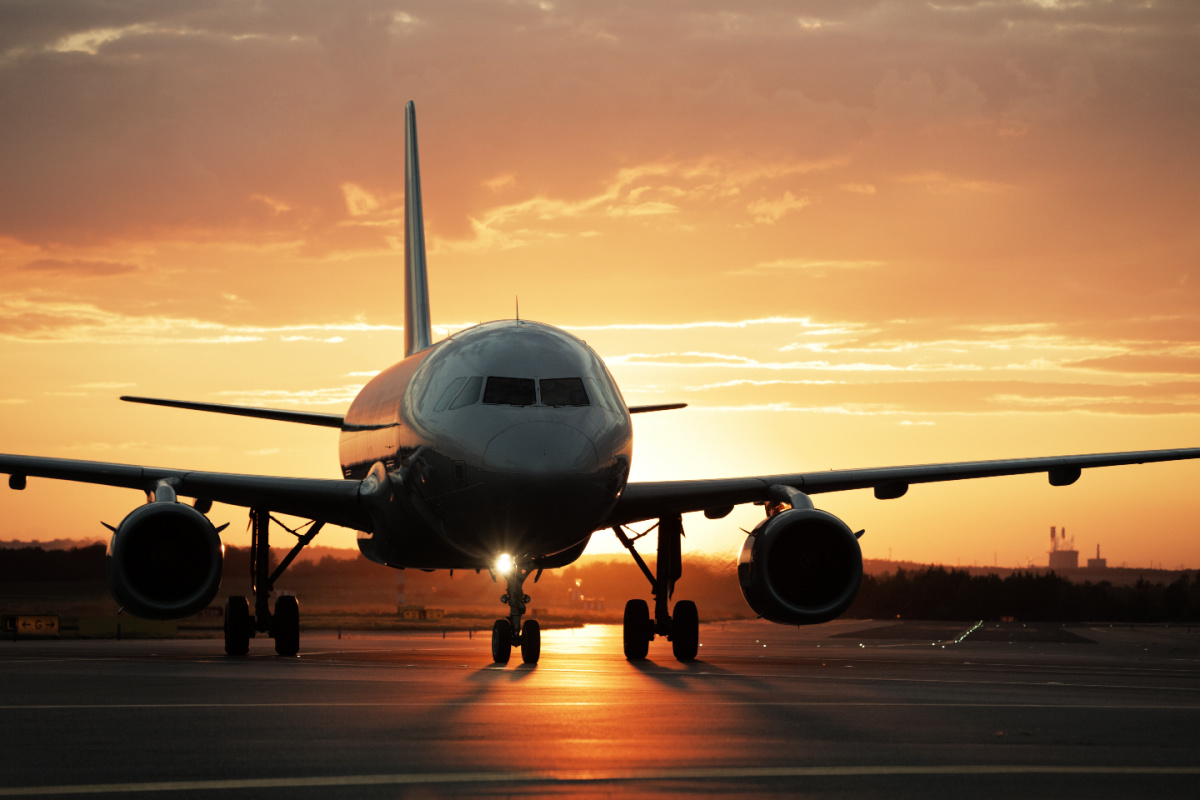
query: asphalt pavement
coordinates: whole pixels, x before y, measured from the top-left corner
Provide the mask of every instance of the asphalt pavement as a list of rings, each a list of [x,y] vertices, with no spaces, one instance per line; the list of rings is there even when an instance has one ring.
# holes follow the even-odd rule
[[[676,663],[665,640],[652,643],[649,661],[631,664],[622,657],[619,625],[543,631],[542,659],[537,666],[490,664],[489,637],[458,632],[349,635],[305,632],[298,658],[275,657],[270,640],[253,640],[249,657],[227,658],[216,639],[0,641],[0,796],[265,797],[640,797],[685,795],[811,797],[1197,797],[1200,789],[1200,628],[991,625],[840,621],[799,630],[758,621],[704,624],[698,661]]]

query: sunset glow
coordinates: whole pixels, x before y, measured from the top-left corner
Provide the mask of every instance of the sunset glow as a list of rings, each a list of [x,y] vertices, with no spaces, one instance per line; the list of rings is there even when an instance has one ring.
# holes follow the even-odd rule
[[[633,480],[716,477],[961,460],[1200,446],[1200,9],[1191,4],[1017,2],[595,4],[555,2],[168,5],[35,4],[0,10],[0,451],[229,472],[337,478],[335,430],[118,403],[125,394],[342,413],[367,379],[403,356],[403,103],[416,101],[435,337],[516,313],[571,330],[602,354],[630,404],[688,402],[689,409],[636,416]],[[1050,525],[1065,526],[1085,554],[1099,544],[1110,565],[1200,566],[1200,465],[1184,462],[1087,471],[1075,487],[1051,488],[1043,475],[914,487],[902,500],[878,501],[867,491],[816,497],[816,503],[862,529],[864,557],[1007,565],[1045,562]],[[143,499],[137,492],[33,479],[25,492],[0,491],[1,539],[99,538]],[[686,549],[733,553],[763,511],[744,506],[722,521],[686,516]],[[245,510],[215,506],[229,543],[246,544]],[[353,532],[328,528],[319,543],[353,548]],[[589,553],[620,550],[612,534],[597,534]]]

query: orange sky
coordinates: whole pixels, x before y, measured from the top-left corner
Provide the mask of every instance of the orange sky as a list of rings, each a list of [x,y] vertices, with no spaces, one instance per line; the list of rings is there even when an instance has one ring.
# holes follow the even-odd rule
[[[443,331],[510,315],[518,294],[523,315],[574,330],[604,355],[630,403],[688,401],[691,409],[637,418],[634,479],[722,476],[922,462],[1200,445],[1200,150],[1200,6],[1044,3],[430,3],[28,4],[0,13],[0,451],[249,473],[337,476],[334,431],[119,404],[122,393],[341,412],[368,377],[402,356],[402,103],[418,104],[434,321]],[[865,555],[958,563],[1044,564],[1050,525],[1066,526],[1084,552],[1100,544],[1111,563],[1200,566],[1200,463],[1088,471],[1076,486],[1054,490],[1039,476],[916,487],[903,500],[877,501],[867,492],[820,496],[817,503],[866,531]],[[141,500],[129,491],[32,480],[26,493],[0,492],[1,539],[99,536]],[[761,511],[745,507],[721,522],[685,518],[689,547],[732,553]],[[217,507],[234,543],[245,542],[243,510]],[[352,545],[351,533],[327,531],[324,544]],[[598,536],[594,551],[613,550],[612,534]]]

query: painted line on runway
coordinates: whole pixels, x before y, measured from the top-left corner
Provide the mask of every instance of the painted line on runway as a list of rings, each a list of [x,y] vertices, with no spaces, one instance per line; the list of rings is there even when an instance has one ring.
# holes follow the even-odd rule
[[[442,701],[366,702],[263,702],[75,704],[26,704],[0,705],[0,711],[117,710],[252,709],[338,708],[503,707],[613,707],[612,701],[503,701],[448,700]],[[926,702],[790,701],[726,701],[706,702],[691,698],[686,701],[655,704],[666,708],[703,706],[709,707],[880,708],[961,708],[1069,710],[1156,711],[1200,711],[1200,705],[1160,704],[1115,705],[1109,704],[1049,703]]]
[[[783,778],[928,776],[999,776],[1062,775],[1107,776],[1200,776],[1200,767],[1004,765],[865,766],[728,768],[692,768],[641,770],[613,770],[389,774],[140,782],[35,786],[0,788],[0,797],[118,794],[158,792],[237,790],[434,784],[443,785],[498,784],[583,784],[657,781],[740,780]]]

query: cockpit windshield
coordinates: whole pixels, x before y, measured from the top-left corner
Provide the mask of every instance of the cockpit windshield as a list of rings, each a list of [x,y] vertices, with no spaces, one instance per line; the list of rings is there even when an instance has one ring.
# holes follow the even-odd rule
[[[558,407],[565,406],[583,406],[590,405],[589,399],[582,378],[575,377],[569,378],[543,379],[539,380],[541,395],[541,402],[545,405]]]
[[[498,377],[488,377],[482,401],[484,404],[526,406],[533,405],[537,402],[536,398],[535,379]]]
[[[594,380],[589,379],[591,390],[586,386],[583,378],[577,377],[536,379],[491,376],[485,379],[481,376],[455,378],[443,391],[434,407],[434,411],[455,410],[480,402],[482,388],[482,403],[492,405],[570,407],[589,406],[595,402],[606,408],[603,397],[593,398],[597,391]]]

